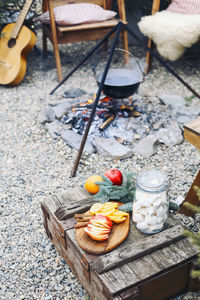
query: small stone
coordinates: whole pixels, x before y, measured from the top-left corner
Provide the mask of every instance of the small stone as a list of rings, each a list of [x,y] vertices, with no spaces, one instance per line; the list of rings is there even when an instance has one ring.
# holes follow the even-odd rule
[[[175,121],[171,121],[170,126],[166,128],[162,128],[156,133],[156,137],[158,138],[160,142],[165,144],[167,147],[171,147],[175,145],[179,144],[183,141],[183,137],[182,132],[177,122]]]
[[[77,150],[79,150],[80,145],[82,140],[82,136],[78,134],[71,130],[62,130],[61,132],[61,136],[66,143],[70,146],[76,149]],[[87,152],[87,153],[91,154],[95,151],[93,147],[87,138],[83,151],[83,152]]]
[[[45,124],[47,122],[51,122],[55,120],[55,114],[52,108],[48,107],[46,108],[41,112],[40,113],[38,119],[39,123],[41,124]]]
[[[119,159],[124,158],[131,157],[133,152],[132,151],[131,149],[123,145],[122,145],[112,138],[108,139],[97,136],[95,138],[96,147],[99,154],[105,157],[107,157],[108,156],[113,158],[114,159]]]
[[[63,115],[67,114],[68,111],[70,106],[69,103],[63,102],[65,103],[58,104],[58,105],[53,107],[53,110],[57,119],[61,119],[63,116]]]
[[[48,130],[53,138],[59,138],[57,137],[61,136],[62,125],[61,124],[58,120],[56,120],[54,121],[46,124]]]
[[[185,105],[185,101],[183,97],[179,95],[171,94],[162,94],[160,95],[159,96],[160,100],[166,105],[168,105],[172,107],[172,108],[176,108],[176,107],[181,105]]]
[[[147,137],[142,140],[134,147],[133,151],[138,153],[143,156],[148,157],[152,156],[156,151],[155,147],[154,146],[157,140],[157,138],[153,135],[148,135]]]
[[[71,88],[71,89],[64,92],[63,97],[66,98],[75,98],[80,97],[86,94],[87,93],[83,90],[79,88]]]

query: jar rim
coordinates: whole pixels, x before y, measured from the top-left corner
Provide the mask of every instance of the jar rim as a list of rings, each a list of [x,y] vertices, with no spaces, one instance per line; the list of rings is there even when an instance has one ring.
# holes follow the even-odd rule
[[[140,172],[137,179],[137,183],[138,187],[144,190],[151,191],[151,192],[156,191],[161,191],[166,189],[167,185],[167,178],[166,174],[156,169],[149,169]]]

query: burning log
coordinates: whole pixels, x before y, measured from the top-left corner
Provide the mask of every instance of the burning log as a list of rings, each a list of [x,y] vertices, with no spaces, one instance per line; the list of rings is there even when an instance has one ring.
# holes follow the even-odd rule
[[[104,130],[112,123],[116,116],[119,116],[125,118],[132,116],[136,117],[140,115],[134,102],[129,100],[128,104],[122,104],[121,101],[113,99],[107,96],[103,96],[99,101],[96,110],[96,115],[98,118],[103,120],[101,124],[98,127],[100,131]],[[67,123],[71,123],[73,127],[77,133],[82,134],[85,128],[85,124],[88,120],[94,103],[94,98],[90,98],[85,102],[81,102],[72,106],[71,109],[71,113],[70,113],[62,118],[62,122],[66,124]]]

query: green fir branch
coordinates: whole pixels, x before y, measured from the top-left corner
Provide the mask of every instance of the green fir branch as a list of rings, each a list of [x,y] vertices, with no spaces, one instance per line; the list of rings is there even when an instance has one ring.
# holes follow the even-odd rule
[[[100,191],[94,196],[94,200],[98,202],[102,203],[106,202],[110,200],[118,200],[124,203],[132,202],[135,194],[135,184],[133,179],[134,175],[134,173],[125,173],[123,177],[123,181],[122,185],[118,186],[117,185],[113,185],[112,181],[107,177],[103,175],[102,174],[103,181],[97,182],[95,183],[99,185]]]
[[[127,203],[126,203],[120,206],[119,209],[120,211],[131,212],[132,212],[133,204],[133,202],[129,202]]]

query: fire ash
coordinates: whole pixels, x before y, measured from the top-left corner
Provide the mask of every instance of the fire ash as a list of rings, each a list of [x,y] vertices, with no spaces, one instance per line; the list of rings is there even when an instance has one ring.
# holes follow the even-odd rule
[[[123,100],[116,100],[109,97],[103,95],[99,100],[94,118],[93,123],[91,127],[97,127],[100,132],[104,131],[116,118],[128,118],[132,116],[136,117],[140,115],[140,113],[137,109],[136,100],[133,101],[132,97],[129,97],[129,99]],[[95,100],[96,94],[94,97],[90,98],[85,102],[81,102],[72,106],[68,114],[63,116],[61,120],[64,124],[71,124],[74,131],[81,135],[83,134],[85,128],[91,112]]]

